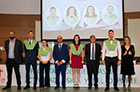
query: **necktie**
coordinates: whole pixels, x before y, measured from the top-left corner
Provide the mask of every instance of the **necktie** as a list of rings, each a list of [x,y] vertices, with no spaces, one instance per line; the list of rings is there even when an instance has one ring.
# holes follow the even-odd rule
[[[61,43],[59,46],[59,50],[61,51]]]
[[[92,59],[93,61],[95,57],[94,56],[94,45],[92,45]]]
[[[29,40],[29,44],[31,45],[31,40]]]

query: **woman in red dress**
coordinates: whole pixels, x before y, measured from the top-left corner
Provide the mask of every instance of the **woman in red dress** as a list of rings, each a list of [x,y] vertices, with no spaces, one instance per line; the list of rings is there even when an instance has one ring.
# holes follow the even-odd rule
[[[73,41],[73,43],[69,45],[69,49],[70,61],[70,66],[72,69],[72,78],[73,76],[74,85],[73,89],[80,89],[79,85],[80,75],[80,69],[84,67],[83,66],[84,60],[83,62],[84,58],[84,45],[80,43],[80,36],[79,35],[75,35]],[[77,83],[76,80],[76,72],[77,74]]]

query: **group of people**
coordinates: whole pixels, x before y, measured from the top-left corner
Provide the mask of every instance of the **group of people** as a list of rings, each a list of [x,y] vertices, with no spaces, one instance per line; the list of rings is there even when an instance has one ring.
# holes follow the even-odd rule
[[[80,79],[80,69],[84,68],[83,67],[83,64],[86,62],[88,77],[88,89],[92,89],[92,74],[94,74],[94,83],[95,89],[98,89],[98,77],[99,61],[101,57],[101,53],[102,55],[102,63],[105,65],[106,69],[106,86],[105,91],[109,91],[109,84],[111,67],[112,65],[113,72],[114,84],[114,88],[116,91],[120,91],[119,90],[117,86],[117,68],[121,63],[121,71],[123,83],[123,89],[126,90],[125,79],[126,81],[126,75],[128,75],[129,84],[128,85],[128,90],[131,90],[131,75],[135,74],[133,62],[133,58],[135,54],[134,46],[132,44],[131,46],[131,41],[129,36],[124,37],[124,45],[121,46],[120,41],[114,38],[114,31],[109,29],[108,33],[109,39],[105,40],[103,43],[102,54],[101,51],[101,45],[97,43],[96,42],[96,37],[93,35],[90,36],[90,43],[86,44],[85,46],[81,43],[80,36],[77,34],[74,36],[73,41],[69,46],[63,43],[63,39],[62,36],[58,36],[57,39],[57,43],[54,47],[52,52],[52,49],[48,45],[46,40],[44,38],[42,41],[42,47],[39,48],[39,44],[38,44],[37,40],[34,39],[34,32],[29,30],[28,35],[28,39],[24,41],[25,60],[26,74],[26,85],[23,90],[30,88],[30,83],[29,79],[30,73],[30,65],[32,65],[34,76],[34,83],[33,90],[37,89],[36,84],[37,86],[37,57],[40,61],[40,79],[39,77],[40,83],[40,88],[41,90],[46,89],[51,86],[50,85],[50,78],[49,74],[50,66],[50,61],[53,56],[55,67],[56,81],[56,85],[55,89],[58,89],[60,86],[60,72],[62,76],[62,88],[66,90],[66,66],[69,61],[70,66],[72,69],[72,75],[74,84],[73,89],[80,89],[79,83]],[[10,30],[9,35],[9,40],[5,40],[5,48],[7,55],[6,65],[8,74],[7,77],[8,79],[6,87],[2,89],[4,90],[7,89],[11,87],[12,69],[13,68],[14,68],[17,80],[18,88],[20,91],[21,87],[21,81],[19,69],[19,66],[22,61],[22,54],[23,52],[22,41],[19,40],[15,38],[15,32]],[[45,77],[44,74],[44,70],[45,72]]]

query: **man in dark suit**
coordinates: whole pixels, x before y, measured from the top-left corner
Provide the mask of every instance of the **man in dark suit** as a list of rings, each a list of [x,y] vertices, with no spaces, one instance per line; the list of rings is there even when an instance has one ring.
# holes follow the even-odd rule
[[[91,89],[92,87],[92,72],[94,75],[94,83],[95,89],[98,89],[98,83],[97,85],[98,81],[98,73],[99,63],[101,52],[101,46],[99,44],[95,43],[96,41],[96,37],[93,35],[91,35],[90,38],[90,43],[88,44],[86,44],[85,49],[86,62],[88,75],[88,80],[89,84],[88,85],[88,89]]]
[[[56,78],[56,85],[55,89],[59,88],[60,87],[59,76],[61,71],[62,79],[62,83],[63,89],[66,89],[65,80],[66,82],[66,65],[68,61],[68,54],[69,56],[68,46],[62,42],[63,40],[64,39],[60,36],[58,36],[57,39],[58,44],[55,45],[53,51],[53,56],[55,63]]]
[[[23,50],[22,41],[19,40],[15,38],[15,32],[11,30],[9,33],[9,37],[10,39],[5,41],[5,48],[7,55],[6,63],[7,73],[8,74],[7,77],[8,79],[7,84],[5,88],[3,88],[3,90],[7,89],[11,87],[12,75],[12,69],[14,68],[17,80],[18,90],[22,89],[21,88],[21,79],[19,70],[20,64],[21,62],[22,64],[22,56]]]
[[[39,45],[37,40],[33,39],[34,37],[34,32],[33,31],[29,31],[28,34],[28,39],[24,41],[24,45],[25,55],[25,60],[26,74],[26,88],[25,86],[24,90],[30,88],[30,79],[29,81],[30,77],[29,79],[30,73],[30,66],[31,64],[33,69],[34,75],[34,87],[33,88],[34,90],[38,88],[36,87],[37,81],[37,57],[38,53]]]

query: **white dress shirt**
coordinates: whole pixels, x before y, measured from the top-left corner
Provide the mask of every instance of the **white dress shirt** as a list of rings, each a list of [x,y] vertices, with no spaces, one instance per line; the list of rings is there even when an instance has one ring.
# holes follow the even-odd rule
[[[121,60],[121,46],[119,40],[116,47],[114,51],[107,50],[109,49],[107,47],[104,40],[103,45],[102,56],[102,60],[106,59],[105,58],[105,56],[110,57],[114,57],[118,56],[118,59]],[[110,41],[111,45],[113,42],[114,41]]]
[[[15,45],[15,40],[17,39],[12,40],[14,41],[9,40],[9,49],[8,54],[9,52],[8,57],[9,58],[14,59],[15,57],[14,53]]]
[[[32,44],[33,39],[29,40],[31,39],[27,40],[30,42],[30,40]]]
[[[95,42],[93,45],[91,42],[90,51],[90,60],[95,60],[95,50],[96,46],[95,48]],[[94,44],[94,59],[92,59],[92,48]]]

